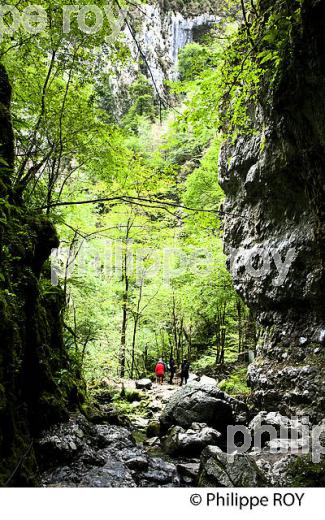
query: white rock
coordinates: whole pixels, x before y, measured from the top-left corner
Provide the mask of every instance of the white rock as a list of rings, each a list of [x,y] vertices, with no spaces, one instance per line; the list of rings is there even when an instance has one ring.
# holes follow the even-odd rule
[[[150,390],[152,387],[153,382],[149,379],[141,379],[143,380],[136,381],[135,385],[137,389],[141,389],[141,390],[145,389]]]

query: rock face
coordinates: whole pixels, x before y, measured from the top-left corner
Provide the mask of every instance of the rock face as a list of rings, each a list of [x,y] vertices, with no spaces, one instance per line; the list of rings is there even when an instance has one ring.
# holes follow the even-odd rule
[[[124,37],[127,48],[130,49],[131,56],[127,63],[110,63],[106,61],[106,66],[110,72],[109,84],[115,100],[117,115],[124,110],[119,100],[122,92],[124,97],[128,95],[127,88],[134,82],[141,72],[145,74],[154,88],[154,92],[164,99],[168,97],[164,84],[166,80],[174,80],[178,77],[177,68],[179,50],[187,44],[201,37],[219,20],[218,13],[221,9],[219,1],[211,0],[199,4],[195,2],[161,1],[153,1],[143,4],[140,9],[136,8],[132,9],[129,19],[130,24],[123,29]]]
[[[143,448],[137,446],[129,429],[117,426],[107,425],[91,425],[83,416],[79,415],[70,418],[69,422],[57,425],[44,432],[38,442],[36,448],[42,469],[42,482],[44,486],[78,487],[178,487],[180,482],[176,466],[160,458],[149,456]]]
[[[181,463],[177,465],[177,469],[181,479],[181,487],[195,487],[197,484],[198,474],[199,476],[200,463],[194,459],[192,462],[187,462]]]
[[[243,438],[237,437],[238,444],[237,448],[229,443],[221,450],[217,441],[214,446],[209,445],[201,452],[199,476],[196,482],[200,487],[251,487],[262,486],[289,487],[293,486],[312,487],[322,487],[324,483],[324,469],[325,459],[322,446],[325,436],[323,422],[319,424],[318,434],[320,441],[316,441],[316,431],[310,428],[311,424],[307,424],[304,417],[288,418],[276,412],[261,411],[249,424],[244,445],[242,442]],[[171,430],[170,435],[171,447],[173,439],[180,429],[176,427]]]
[[[325,385],[322,374],[325,367],[324,247],[325,165],[325,1],[303,0],[302,5],[302,28],[293,33],[287,60],[276,84],[271,91],[265,92],[266,105],[257,109],[256,135],[241,138],[233,145],[224,146],[220,158],[221,185],[226,193],[224,235],[229,267],[238,290],[250,307],[257,313],[262,332],[256,362],[250,367],[249,376],[255,403],[260,409],[271,410],[277,409],[289,416],[297,412],[308,414],[316,421],[325,414]],[[264,1],[260,7],[266,11],[274,2]]]
[[[31,485],[35,483],[36,465],[32,442],[33,436],[44,426],[67,417],[67,407],[79,400],[78,389],[73,383],[68,387],[58,387],[55,377],[61,369],[69,369],[69,362],[63,343],[61,313],[63,299],[59,290],[47,287],[46,293],[42,290],[41,271],[53,248],[58,246],[58,239],[54,228],[50,221],[41,215],[31,214],[22,202],[20,196],[13,192],[11,181],[14,163],[14,146],[10,115],[10,103],[11,91],[8,78],[4,69],[0,64],[0,194],[1,198],[0,243],[0,413],[0,485]]]
[[[209,445],[219,445],[221,434],[217,431],[207,426],[206,424],[194,423],[190,429],[186,430],[179,426],[175,426],[171,428],[166,437],[163,438],[161,442],[165,452],[172,456],[195,456],[200,455],[204,448]]]
[[[171,426],[176,425],[180,426],[185,429],[189,429],[194,422],[199,423],[205,423],[209,426],[224,434],[228,425],[234,424],[240,422],[243,417],[239,417],[241,413],[246,414],[246,408],[244,404],[232,398],[220,390],[216,386],[201,384],[198,382],[192,382],[173,395],[167,404],[160,418],[162,432],[166,432]]]
[[[265,487],[268,483],[266,478],[262,472],[258,467],[252,456],[244,454],[234,454],[232,459],[226,454],[221,451],[219,447],[209,446],[202,452],[200,471],[198,483],[200,487]]]
[[[252,435],[258,435],[268,429],[264,427],[270,427],[269,431],[273,434],[282,439],[299,438],[303,437],[304,433],[309,436],[309,428],[308,423],[304,429],[304,424],[297,418],[293,419],[283,416],[278,412],[268,412],[262,411],[250,422],[249,427]],[[268,434],[268,438],[270,438],[270,434]]]
[[[177,76],[177,65],[179,52],[186,44],[194,41],[196,31],[211,27],[218,19],[215,15],[202,12],[194,16],[190,14],[167,9],[163,9],[158,5],[153,3],[143,6],[146,15],[142,17],[142,26],[138,35],[141,48],[145,56],[152,73],[152,78],[155,82],[158,89],[163,93],[163,82],[167,79],[175,79]],[[126,33],[128,39],[135,59],[138,53],[130,34]]]
[[[190,383],[195,381],[201,383],[201,384],[205,384],[217,386],[217,382],[216,379],[209,377],[205,375],[200,376],[195,374],[193,374],[191,373],[189,377],[188,382]]]

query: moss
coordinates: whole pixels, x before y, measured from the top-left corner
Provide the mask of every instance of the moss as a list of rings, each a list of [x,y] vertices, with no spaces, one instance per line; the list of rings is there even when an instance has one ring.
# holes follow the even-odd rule
[[[146,440],[146,436],[144,432],[138,430],[134,430],[136,431],[132,432],[132,437],[134,441],[137,445],[143,445],[144,441]]]
[[[311,459],[310,455],[306,456],[301,456],[296,458],[289,464],[287,472],[288,477],[293,487],[325,487],[325,459],[319,463],[313,463]]]
[[[149,423],[147,429],[147,437],[150,438],[155,437],[159,437],[160,435],[160,422],[158,421],[153,421]]]
[[[17,432],[15,447],[11,454],[6,459],[6,466],[0,466],[0,480],[1,486],[12,487],[28,487],[40,484],[39,479],[38,467],[33,448],[33,444],[31,439],[19,434],[18,429]]]
[[[124,398],[127,402],[132,403],[136,401],[141,401],[144,397],[144,393],[137,390],[127,389],[126,388]]]
[[[148,398],[141,392],[129,389],[125,389],[124,394],[119,393],[114,396],[113,401],[114,408],[118,414],[125,415],[129,416],[130,419],[137,417],[144,417],[147,412],[148,402]],[[139,406],[134,407],[133,404],[133,403],[139,402]]]
[[[66,405],[66,401],[63,394],[56,393],[56,395],[48,392],[44,392],[40,397],[39,402],[39,409],[42,415],[41,424],[53,424],[57,422],[63,421],[68,419],[68,414]]]
[[[37,473],[33,448],[28,451],[32,439],[42,429],[53,423],[67,418],[69,409],[73,409],[84,399],[85,387],[78,371],[71,361],[63,343],[62,330],[62,310],[65,300],[58,290],[41,291],[39,278],[43,264],[57,239],[52,223],[43,219],[34,219],[19,208],[12,207],[1,227],[0,240],[0,266],[1,270],[0,289],[0,451],[5,469],[0,476],[0,484],[17,485],[30,485],[37,483]],[[69,371],[69,378],[60,380],[58,374],[63,370]]]
[[[229,377],[229,378],[220,382],[218,386],[222,390],[231,395],[248,395],[252,392],[247,385],[247,366],[241,366],[234,371]]]
[[[13,193],[10,178],[13,169],[14,159],[13,133],[10,118],[10,98],[11,90],[8,79],[2,65],[0,65],[0,196],[2,200],[0,215],[0,376],[0,454],[1,458],[0,485],[32,485],[38,483],[37,466],[33,449],[33,438],[54,422],[67,419],[69,409],[77,406],[84,398],[85,389],[77,367],[71,361],[63,342],[62,321],[63,296],[57,291],[41,291],[40,278],[44,263],[49,257],[52,248],[58,246],[58,238],[52,222],[45,215],[36,215],[23,204],[20,193]],[[58,376],[64,372],[70,374],[66,379]]]

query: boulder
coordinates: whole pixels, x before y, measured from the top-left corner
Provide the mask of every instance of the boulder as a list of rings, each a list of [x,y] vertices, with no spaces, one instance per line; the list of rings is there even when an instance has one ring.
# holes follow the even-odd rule
[[[310,445],[310,438],[304,439],[286,439],[276,438],[269,441],[265,443],[265,450],[270,451],[270,453],[280,453],[285,454],[298,453],[302,450],[308,450]]]
[[[188,383],[196,382],[202,384],[206,384],[217,385],[217,383],[216,379],[203,375],[202,376],[192,373],[194,374],[190,374],[188,381]]]
[[[163,403],[161,401],[157,400],[156,400],[152,402],[148,405],[148,408],[154,412],[159,412],[161,411],[163,407]]]
[[[253,457],[246,454],[234,453],[229,455],[221,451],[221,449],[215,446],[208,446],[203,452],[201,456],[201,461],[198,482],[198,487],[265,487],[269,485],[267,478],[257,465]]]
[[[106,462],[107,456],[106,458],[105,454],[102,454],[100,450],[94,449],[90,446],[85,446],[80,456],[80,462],[88,466],[104,466]]]
[[[271,412],[261,411],[258,415],[254,417],[252,421],[250,422],[249,427],[252,432],[253,433],[261,429],[261,427],[267,425],[275,427],[276,431],[279,432],[281,428],[290,428],[292,421],[287,417],[282,415],[278,412]]]
[[[132,477],[131,473],[127,466],[117,459],[111,456],[104,466],[100,468],[94,468],[86,473],[79,484],[79,487],[106,488],[136,487],[136,484]]]
[[[136,389],[143,390],[151,390],[152,388],[153,383],[152,382],[150,379],[143,379],[135,382]]]
[[[122,426],[128,421],[128,417],[123,417],[117,410],[110,406],[104,406],[98,405],[87,411],[87,417],[89,421],[96,425],[106,423],[113,425],[118,425]]]
[[[139,430],[146,430],[150,420],[143,417],[138,417],[132,421],[132,426]]]
[[[146,470],[148,467],[148,460],[146,457],[142,456],[136,456],[134,457],[129,459],[125,461],[126,466],[130,469],[136,471],[142,470]]]
[[[124,449],[119,453],[118,458],[124,462],[128,469],[136,471],[140,471],[147,470],[149,465],[148,457],[146,455],[140,448],[134,447],[130,449]]]
[[[48,459],[56,463],[73,460],[80,451],[81,451],[83,444],[82,442],[78,441],[71,435],[67,436],[66,438],[62,438],[57,435],[48,435],[39,441],[37,447],[37,451],[44,462]]]
[[[242,415],[247,417],[247,409],[245,404],[232,398],[213,385],[202,384],[199,382],[192,382],[174,394],[168,402],[160,418],[162,432],[166,433],[170,427],[175,425],[180,426],[185,429],[189,429],[193,422],[204,423],[222,433],[225,433],[228,425],[234,424],[245,420],[242,416],[238,422],[238,416]]]
[[[217,380],[213,378],[203,375],[204,376],[200,376],[200,378],[198,382],[202,385],[211,385],[216,386],[217,384]]]
[[[290,488],[291,487],[325,487],[325,456],[321,457],[320,463],[314,464],[313,459],[315,453],[304,453],[300,450],[297,454],[287,453],[270,454],[266,449],[261,452],[252,453],[255,459],[257,464],[266,476],[272,487]],[[296,442],[299,444],[301,439]]]
[[[181,485],[189,487],[195,487],[197,482],[200,466],[200,461],[193,462],[186,462],[177,464],[177,470],[180,476],[181,480]]]
[[[152,437],[144,440],[144,445],[150,447],[148,448],[155,447],[159,447],[160,445],[160,438],[158,437]]]
[[[180,485],[180,480],[175,465],[167,462],[160,458],[149,456],[149,450],[135,444],[132,431],[126,428],[104,424],[94,426],[81,417],[72,417],[69,423],[55,426],[38,441],[39,451],[43,450],[43,456],[50,455],[51,465],[41,475],[42,485],[53,487],[100,487],[115,488],[128,487],[176,487]],[[156,451],[159,446],[159,437],[148,441]],[[56,457],[52,458],[53,453]]]
[[[83,415],[79,415],[68,421],[68,422],[55,425],[45,431],[35,443],[35,449],[41,467],[46,468],[50,465],[55,466],[55,464],[66,463],[71,462],[79,456],[87,445],[87,437],[90,435],[97,439],[97,432],[96,427],[90,425]]]
[[[194,373],[190,373],[192,374],[189,374],[188,383],[190,383],[194,381],[200,382],[198,381],[200,381],[200,376]]]
[[[131,448],[136,444],[132,436],[132,432],[125,428],[120,427],[116,426],[106,425],[97,425],[96,428],[97,433],[97,437],[92,439],[92,440],[98,448],[108,447],[112,450],[113,448],[117,453],[126,448]]]
[[[167,435],[162,440],[162,446],[165,452],[172,456],[195,456],[200,454],[207,445],[218,445],[221,435],[219,432],[209,427],[205,424],[194,424],[191,429],[185,430],[179,426],[175,426],[170,429]]]
[[[148,424],[146,433],[148,438],[157,437],[159,437],[160,433],[160,423],[157,419],[157,421],[153,421]]]
[[[308,425],[302,423],[299,418],[291,419],[282,415],[278,412],[270,412],[262,411],[250,422],[249,427],[251,434],[255,441],[254,443],[255,447],[261,447],[268,446],[274,449],[279,448],[279,450],[283,449],[287,446],[291,446],[292,449],[302,448],[309,440],[309,429]],[[258,442],[261,446],[256,446]]]
[[[159,458],[149,458],[149,466],[147,471],[133,475],[139,487],[179,487],[180,481],[177,471],[176,466],[163,460]]]

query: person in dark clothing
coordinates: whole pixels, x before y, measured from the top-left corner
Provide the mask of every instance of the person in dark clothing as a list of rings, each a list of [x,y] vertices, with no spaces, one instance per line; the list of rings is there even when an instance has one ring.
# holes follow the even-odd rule
[[[176,366],[174,358],[171,357],[169,362],[170,378],[169,384],[172,385],[173,383],[173,379],[175,375],[176,371]]]
[[[189,372],[190,366],[187,360],[185,358],[184,360],[181,367],[181,379],[180,386],[184,385],[183,384],[183,382],[184,380],[186,385],[189,377]]]

